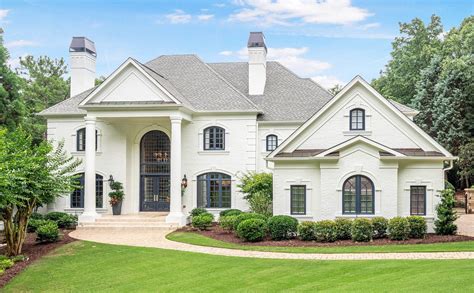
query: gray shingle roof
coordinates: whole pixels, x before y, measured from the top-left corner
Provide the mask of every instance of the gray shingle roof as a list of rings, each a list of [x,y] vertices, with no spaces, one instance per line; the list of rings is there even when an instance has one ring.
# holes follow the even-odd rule
[[[267,77],[264,95],[260,96],[248,96],[253,101],[262,109],[263,113],[258,120],[271,121],[303,121],[308,119],[315,113],[328,101],[332,98],[332,95],[316,83],[310,79],[301,78],[276,61],[269,61],[267,64]],[[234,85],[239,91],[248,95],[248,62],[234,62],[232,63],[212,63],[208,64]]]
[[[312,80],[299,77],[278,62],[272,61],[267,62],[267,78],[264,95],[256,96],[248,96],[248,62],[212,63],[206,64],[195,55],[168,55],[159,57],[144,64],[137,62],[148,74],[186,106],[196,111],[260,111],[258,119],[265,121],[303,121],[308,119],[333,97],[332,95]],[[77,107],[95,88],[95,87],[59,103],[41,112],[40,115],[82,115],[87,112]],[[414,110],[399,103],[391,101],[393,105],[403,112]]]
[[[399,110],[402,112],[418,112],[418,111],[412,108],[398,102],[394,100],[390,99],[387,100]]]

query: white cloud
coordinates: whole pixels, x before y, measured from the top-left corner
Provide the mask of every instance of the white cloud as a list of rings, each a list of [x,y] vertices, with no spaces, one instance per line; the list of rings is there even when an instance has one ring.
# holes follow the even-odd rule
[[[38,44],[32,41],[26,40],[16,40],[14,41],[13,41],[5,43],[5,47],[9,48],[7,49],[22,47],[28,47],[35,46]]]
[[[6,9],[0,9],[0,21],[1,21],[5,18],[6,18],[10,10]]]
[[[380,27],[380,23],[374,22],[376,23],[368,23],[360,26],[360,27],[362,30],[366,30],[374,28],[376,28]]]
[[[192,17],[191,15],[186,13],[183,10],[177,9],[173,13],[165,15],[165,18],[170,22],[173,24],[182,24],[190,22]]]
[[[198,20],[202,21],[206,21],[210,20],[215,16],[212,14],[202,14],[197,16],[198,18]]]
[[[10,68],[15,69],[20,67],[20,58],[22,59],[26,58],[26,57],[31,54],[25,53],[24,55],[18,56],[14,58],[10,57],[7,61],[7,64]]]
[[[221,8],[225,7],[227,5],[224,3],[216,3],[214,4],[213,5],[213,6]]]
[[[315,76],[311,78],[323,87],[327,89],[329,89],[335,86],[335,85],[339,85],[344,86],[346,83],[338,79],[337,77],[328,75],[318,75],[320,76]]]
[[[321,24],[349,24],[362,21],[372,15],[368,10],[356,7],[352,5],[350,0],[251,0],[240,0],[235,3],[243,7],[230,16],[230,20],[245,22],[253,22],[266,25],[274,24],[283,25],[292,25],[304,23]]]
[[[287,47],[289,48],[268,48],[267,59],[280,62],[285,66],[296,73],[302,76],[310,76],[318,72],[320,72],[330,68],[332,65],[326,62],[314,59],[305,58],[304,56],[310,49],[306,47],[296,48]],[[245,61],[248,57],[248,51],[246,47],[245,47],[240,50],[235,52],[229,51],[223,51],[219,53],[220,55],[229,56],[233,55]]]

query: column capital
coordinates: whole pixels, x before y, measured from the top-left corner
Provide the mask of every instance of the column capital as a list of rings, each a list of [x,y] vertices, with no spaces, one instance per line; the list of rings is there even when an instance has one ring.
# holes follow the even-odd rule
[[[180,116],[170,116],[170,119],[171,123],[181,123],[181,122],[183,118]]]
[[[95,124],[96,120],[96,117],[92,116],[85,116],[84,119],[86,122],[86,123],[89,122],[94,122]]]

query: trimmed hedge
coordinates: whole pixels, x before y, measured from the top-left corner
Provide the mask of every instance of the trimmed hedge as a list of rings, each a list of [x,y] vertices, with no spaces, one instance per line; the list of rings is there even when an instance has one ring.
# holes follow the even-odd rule
[[[219,214],[220,217],[229,216],[234,216],[238,215],[242,213],[242,211],[238,209],[226,209],[228,210],[221,211]]]
[[[373,232],[373,227],[372,223],[369,219],[363,218],[357,218],[352,222],[351,231],[351,237],[353,241],[358,242],[367,242],[372,240]]]
[[[74,228],[77,226],[78,218],[76,215],[64,214],[66,215],[61,216],[56,222],[59,228]]]
[[[268,221],[268,227],[270,235],[273,240],[284,240],[293,238],[296,236],[298,224],[298,220],[290,216],[282,215],[272,216]]]
[[[36,241],[40,242],[54,242],[58,241],[59,237],[59,229],[57,223],[53,221],[46,221],[46,222],[38,226],[36,231],[37,235]]]
[[[39,226],[48,222],[53,222],[53,221],[41,219],[32,219],[30,218],[28,222],[27,228],[27,232],[31,233],[36,232],[36,231]]]
[[[203,214],[208,213],[206,209],[202,208],[195,208],[190,211],[191,218],[192,217],[193,217]]]
[[[301,223],[298,226],[297,230],[299,238],[304,241],[311,241],[316,240],[314,222],[309,221],[305,221]]]
[[[427,230],[427,224],[425,218],[424,218],[420,216],[410,216],[406,218],[408,219],[410,231],[409,233],[409,237],[412,238],[423,238],[426,236]]]
[[[243,221],[249,219],[260,219],[266,221],[267,221],[267,217],[266,217],[263,215],[255,213],[242,213],[237,216],[236,217],[234,221],[233,228],[236,231],[239,224]]]
[[[388,224],[388,220],[386,218],[382,217],[375,217],[371,219],[374,231],[373,236],[374,239],[386,237],[387,233]]]
[[[44,215],[44,219],[49,220],[56,222],[58,222],[61,218],[65,216],[69,216],[69,214],[62,212],[51,212]]]
[[[265,220],[260,219],[256,218],[250,218],[252,219],[247,219],[243,221],[238,225],[237,230],[237,235],[245,241],[251,242],[255,242],[263,240],[266,234],[267,225]]]
[[[207,230],[212,224],[212,220],[213,222],[214,218],[213,214],[206,212],[207,213],[202,213],[192,217],[191,221],[191,225],[195,228],[199,229],[200,230]]]
[[[399,217],[395,217],[389,220],[388,228],[389,238],[392,240],[404,240],[408,239],[410,232],[410,226],[409,222],[407,218]]]
[[[232,231],[234,228],[234,223],[237,217],[237,215],[230,215],[228,216],[221,216],[219,219],[219,224],[224,230],[228,230]]]
[[[316,241],[323,242],[333,242],[337,240],[337,236],[336,225],[334,221],[328,220],[321,220],[323,221],[319,221],[314,224],[314,228]]]
[[[351,234],[352,220],[348,219],[341,218],[337,218],[335,221],[335,228],[338,241],[339,240],[344,240],[351,239]]]

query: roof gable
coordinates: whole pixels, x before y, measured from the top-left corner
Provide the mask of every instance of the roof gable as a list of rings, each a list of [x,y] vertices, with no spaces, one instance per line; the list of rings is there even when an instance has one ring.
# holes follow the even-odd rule
[[[267,157],[272,158],[281,152],[290,153],[303,146],[303,143],[309,139],[315,133],[317,133],[319,127],[331,119],[337,107],[343,107],[343,103],[355,95],[359,95],[356,89],[358,86],[364,93],[363,95],[368,104],[377,104],[379,108],[382,108],[388,115],[383,117],[392,127],[396,131],[403,135],[407,139],[411,140],[418,147],[421,145],[429,150],[438,151],[447,157],[452,157],[452,155],[427,134],[416,125],[394,105],[382,96],[365,81],[359,76],[357,76],[348,84],[334,97],[292,134],[274,151]],[[392,135],[387,132],[386,136]],[[338,128],[342,128],[341,124]]]

